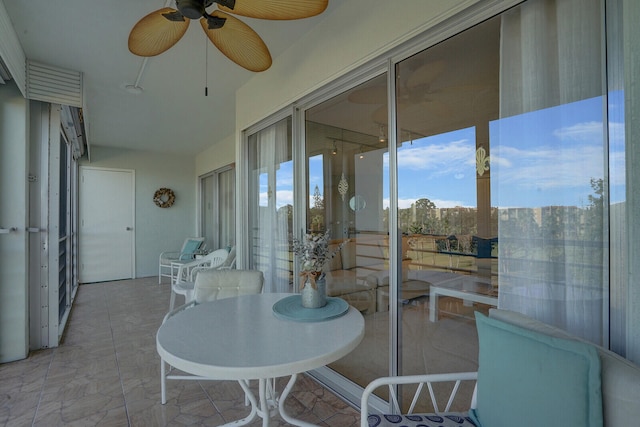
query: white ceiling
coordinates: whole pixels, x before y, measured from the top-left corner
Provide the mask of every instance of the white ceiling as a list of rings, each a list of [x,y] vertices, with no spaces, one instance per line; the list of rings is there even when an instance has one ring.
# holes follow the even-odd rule
[[[136,22],[145,15],[164,6],[165,0],[67,0],[55,2],[50,0],[3,0],[27,59],[83,73],[89,142],[93,146],[119,147],[194,155],[233,133],[235,128],[235,91],[254,74],[231,62],[210,43],[197,22],[192,22],[185,36],[167,52],[147,60],[139,84],[145,91],[137,96],[125,90],[125,86],[134,84],[144,63],[143,59],[130,53],[127,47],[128,34]],[[274,60],[296,40],[324,19],[328,19],[340,2],[331,0],[327,10],[319,16],[297,21],[268,21],[239,17],[261,36],[269,48]]]

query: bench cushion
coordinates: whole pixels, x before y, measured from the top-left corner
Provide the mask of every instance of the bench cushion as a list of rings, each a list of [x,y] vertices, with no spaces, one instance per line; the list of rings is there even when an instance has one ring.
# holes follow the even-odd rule
[[[598,427],[603,426],[600,359],[594,346],[586,343],[554,337],[526,329],[488,317],[476,312],[476,322],[479,340],[479,359],[477,407],[469,412],[477,425],[493,427],[517,425],[521,427],[551,425],[581,427]]]

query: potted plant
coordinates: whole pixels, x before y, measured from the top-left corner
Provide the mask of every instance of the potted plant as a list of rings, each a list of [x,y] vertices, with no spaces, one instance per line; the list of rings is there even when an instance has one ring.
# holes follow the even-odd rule
[[[329,250],[329,241],[330,231],[327,230],[323,233],[308,233],[303,235],[302,239],[292,238],[293,251],[297,257],[300,263],[300,285],[302,306],[308,308],[318,308],[326,305],[326,284],[323,269],[327,262],[331,260],[348,240],[346,240],[340,244],[333,250]]]

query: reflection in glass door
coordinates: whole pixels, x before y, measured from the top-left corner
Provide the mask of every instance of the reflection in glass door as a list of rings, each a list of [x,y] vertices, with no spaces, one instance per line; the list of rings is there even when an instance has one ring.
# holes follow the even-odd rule
[[[494,18],[400,62],[396,67],[398,81],[396,93],[397,113],[398,226],[400,230],[402,267],[398,287],[400,336],[399,343],[399,371],[402,375],[425,373],[464,372],[477,370],[477,336],[474,319],[475,310],[487,314],[490,307],[497,305],[497,216],[491,206],[489,155],[489,121],[498,117],[498,56],[500,20]]]
[[[249,168],[249,268],[261,270],[264,275],[264,292],[291,292],[293,288],[293,258],[288,246],[292,236],[293,202],[293,164],[291,150],[291,119],[287,118],[248,136]]]
[[[387,375],[389,368],[389,324],[388,301],[389,276],[388,249],[388,184],[386,163],[387,143],[386,75],[382,75],[307,110],[305,120],[306,125],[307,193],[307,230],[318,233],[330,230],[331,250],[345,243],[325,269],[328,296],[341,297],[364,315],[366,335],[360,346],[350,354],[329,366],[334,370],[362,387],[377,377]],[[353,105],[362,107],[354,110]]]
[[[607,160],[605,105],[601,60],[600,9],[596,2],[581,2],[579,18],[568,2],[532,0],[467,30],[397,64],[397,117],[398,223],[401,230],[402,273],[398,289],[401,328],[400,373],[405,374],[474,371],[477,367],[477,338],[473,312],[487,313],[494,306],[522,312],[599,344],[603,343],[603,296],[609,282],[606,272],[605,168]],[[554,31],[545,31],[534,23],[542,21],[554,24]]]

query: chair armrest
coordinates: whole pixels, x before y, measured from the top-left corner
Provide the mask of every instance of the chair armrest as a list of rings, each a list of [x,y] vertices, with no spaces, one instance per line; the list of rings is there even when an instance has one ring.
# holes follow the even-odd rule
[[[194,300],[184,304],[167,313],[164,317],[162,321],[162,325],[163,324],[171,317],[179,312],[180,312],[193,306],[197,304]]]
[[[418,384],[418,385],[407,414],[412,414],[425,385],[427,386],[432,405],[436,412],[440,412],[432,386],[434,383],[453,382],[454,385],[443,412],[448,412],[456,397],[460,384],[464,381],[477,381],[477,372],[463,372],[461,373],[429,374],[423,375],[416,375],[389,377],[384,377],[373,380],[364,390],[361,399],[361,427],[368,427],[368,401],[373,391],[382,386],[388,386],[389,390],[390,401],[393,406],[394,413],[401,413],[398,401],[396,385]],[[475,407],[476,391],[474,391],[470,408]]]
[[[189,279],[191,282],[195,282],[196,275],[201,271],[207,270],[211,268],[205,265],[199,265],[192,267],[188,273],[189,275]],[[181,278],[179,276],[178,280],[180,281]]]
[[[159,260],[177,260],[181,259],[183,255],[188,255],[192,257],[192,258],[195,257],[195,253],[191,253],[176,251],[163,251],[165,252],[161,252],[159,256]]]
[[[202,260],[196,260],[188,262],[182,264],[178,267],[177,278],[177,282],[182,282],[183,280],[188,278],[190,281],[194,281],[196,275],[192,275],[192,271],[195,269],[206,269],[210,265],[211,261],[206,259]]]

